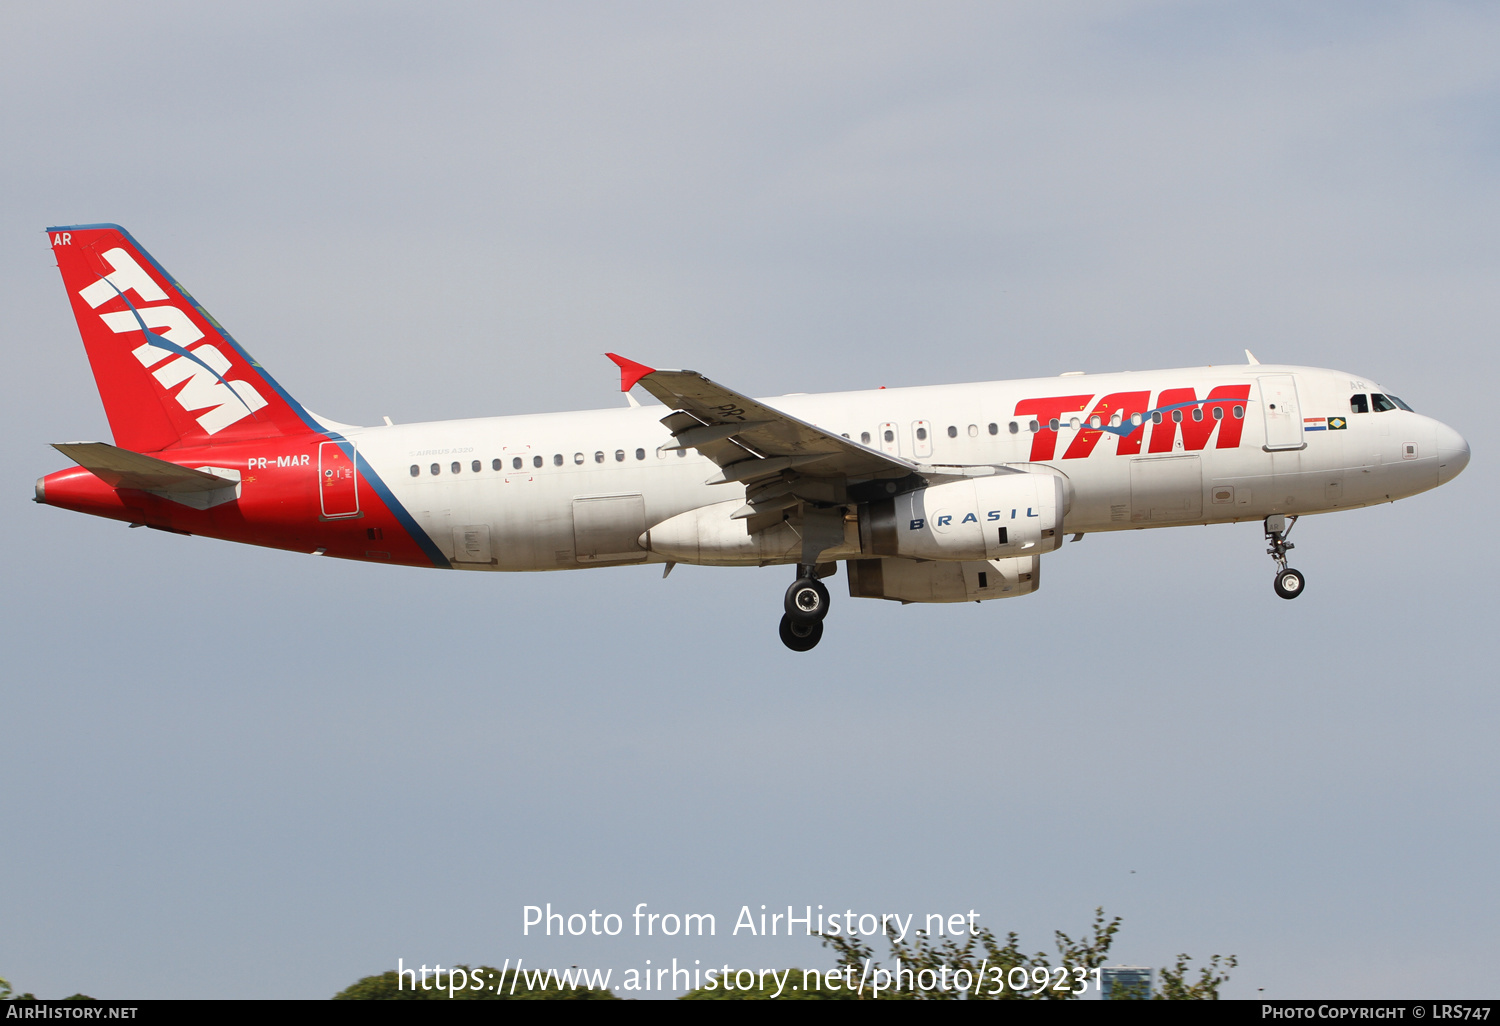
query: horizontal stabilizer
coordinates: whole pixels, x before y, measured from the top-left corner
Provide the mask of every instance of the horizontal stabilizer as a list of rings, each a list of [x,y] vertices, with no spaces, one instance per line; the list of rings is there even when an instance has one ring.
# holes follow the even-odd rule
[[[53,447],[92,473],[113,488],[129,488],[155,492],[180,493],[207,492],[236,486],[238,482],[100,442],[77,442],[73,443],[54,443]]]

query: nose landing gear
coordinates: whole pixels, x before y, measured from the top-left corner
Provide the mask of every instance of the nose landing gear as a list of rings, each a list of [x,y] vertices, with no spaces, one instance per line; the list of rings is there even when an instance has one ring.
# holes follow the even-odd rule
[[[1290,600],[1299,596],[1305,588],[1305,578],[1300,571],[1288,568],[1286,552],[1296,547],[1286,539],[1298,518],[1293,516],[1274,515],[1266,518],[1264,524],[1265,536],[1270,543],[1267,552],[1276,562],[1278,569],[1274,582],[1274,590],[1279,597]]]
[[[782,641],[789,649],[799,652],[808,651],[817,645],[823,634],[823,620],[829,611],[830,599],[828,590],[817,578],[817,565],[799,564],[796,579],[786,592],[784,603],[785,612],[780,623],[779,633]]]

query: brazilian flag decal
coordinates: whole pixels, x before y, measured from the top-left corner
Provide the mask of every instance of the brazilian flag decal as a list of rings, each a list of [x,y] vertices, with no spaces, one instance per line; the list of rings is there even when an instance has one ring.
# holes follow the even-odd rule
[[[1329,417],[1327,420],[1327,430],[1342,430],[1347,428],[1347,418],[1339,417]]]

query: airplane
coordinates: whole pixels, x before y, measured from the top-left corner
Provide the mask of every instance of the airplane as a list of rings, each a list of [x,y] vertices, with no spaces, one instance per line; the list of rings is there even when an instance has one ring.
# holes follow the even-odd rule
[[[1033,594],[1040,585],[1040,557],[1088,533],[1260,520],[1275,566],[1274,591],[1286,600],[1303,594],[1306,578],[1288,565],[1289,535],[1299,517],[1394,501],[1444,484],[1465,469],[1471,451],[1463,436],[1364,377],[1340,371],[1260,363],[1246,350],[1246,364],[1099,374],[753,399],[689,370],[659,370],[612,353],[629,406],[591,411],[358,427],[317,416],[292,397],[122,227],[100,224],[47,228],[114,439],[54,445],[77,465],[37,480],[35,502],[160,530],[368,562],[463,570],[538,571],[653,563],[728,566],[794,565],[778,631],[783,644],[799,653],[818,645],[831,601],[824,581],[845,563],[849,596],[915,603],[982,601]],[[630,392],[639,386],[665,407],[642,406]]]

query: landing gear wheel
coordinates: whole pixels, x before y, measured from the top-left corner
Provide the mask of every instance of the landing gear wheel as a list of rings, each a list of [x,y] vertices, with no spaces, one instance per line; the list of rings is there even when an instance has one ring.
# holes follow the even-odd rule
[[[781,618],[779,631],[782,642],[792,651],[801,652],[809,651],[820,642],[823,632],[823,623],[819,621],[808,623],[800,623],[792,619],[790,615],[785,615]]]
[[[1289,600],[1299,596],[1305,588],[1305,579],[1300,571],[1287,567],[1287,552],[1295,547],[1287,538],[1297,520],[1298,516],[1271,515],[1264,520],[1265,537],[1270,544],[1266,551],[1274,560],[1278,568],[1274,583],[1274,590],[1279,597]]]
[[[819,624],[827,615],[830,603],[829,593],[824,585],[816,579],[808,578],[798,578],[788,589],[785,596],[784,605],[786,616],[791,620],[803,625]]]
[[[1299,570],[1292,569],[1283,569],[1275,576],[1274,587],[1276,594],[1283,599],[1294,599],[1302,593],[1305,587],[1305,579]]]

